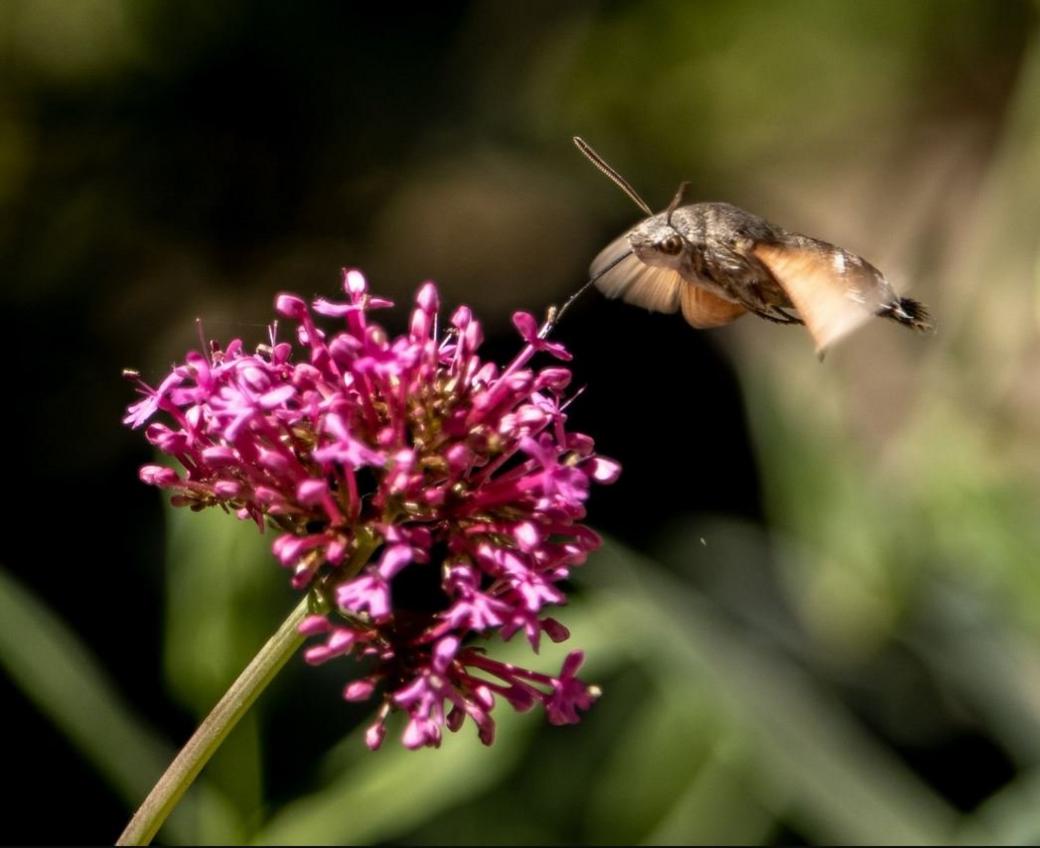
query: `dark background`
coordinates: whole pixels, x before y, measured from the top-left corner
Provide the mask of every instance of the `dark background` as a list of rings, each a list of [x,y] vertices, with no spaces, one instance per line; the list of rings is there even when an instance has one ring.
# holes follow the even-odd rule
[[[578,287],[593,255],[640,214],[576,153],[569,137],[581,133],[658,208],[686,178],[693,198],[727,200],[865,255],[936,312],[940,333],[923,340],[890,325],[865,328],[820,365],[804,332],[753,320],[708,332],[587,294],[560,325],[584,392],[570,421],[625,467],[620,483],[593,495],[589,521],[612,541],[576,578],[575,635],[609,694],[579,728],[548,729],[535,716],[504,725],[491,752],[460,738],[440,752],[367,754],[351,730],[367,715],[337,698],[348,667],[286,670],[226,747],[164,841],[605,842],[1034,841],[1040,837],[1040,584],[1037,216],[1040,88],[1036,6],[1025,2],[783,2],[438,4],[379,13],[362,4],[19,0],[1,8],[3,70],[0,106],[0,251],[6,352],[7,500],[0,644],[9,782],[3,842],[112,842],[171,754],[295,601],[265,545],[231,520],[171,512],[135,471],[153,458],[142,436],[119,425],[132,391],[119,372],[130,365],[154,381],[195,342],[197,316],[210,336],[260,341],[276,291],[335,297],[342,265],[362,267],[375,290],[405,305],[423,279],[436,279],[449,307],[467,301],[487,324],[487,353],[503,359],[517,347],[508,317],[515,308],[540,312]],[[403,328],[403,308],[386,315],[388,328]]]

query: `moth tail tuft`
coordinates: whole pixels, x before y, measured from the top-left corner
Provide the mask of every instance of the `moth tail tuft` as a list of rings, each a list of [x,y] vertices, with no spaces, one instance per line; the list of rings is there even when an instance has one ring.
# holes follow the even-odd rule
[[[902,297],[892,303],[887,304],[878,310],[878,315],[895,321],[911,328],[919,332],[929,332],[933,330],[934,326],[926,307],[920,302],[908,297]]]

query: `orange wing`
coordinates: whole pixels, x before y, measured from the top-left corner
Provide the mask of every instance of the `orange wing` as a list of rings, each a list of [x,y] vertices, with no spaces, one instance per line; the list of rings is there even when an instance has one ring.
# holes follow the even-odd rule
[[[742,305],[728,301],[694,284],[684,281],[681,293],[681,303],[682,313],[687,322],[696,328],[708,328],[722,326],[735,320],[748,311]]]
[[[752,251],[767,267],[793,303],[815,342],[817,353],[821,355],[835,342],[868,321],[881,306],[896,297],[882,274],[861,258],[834,246],[803,237],[799,246],[759,244]]]

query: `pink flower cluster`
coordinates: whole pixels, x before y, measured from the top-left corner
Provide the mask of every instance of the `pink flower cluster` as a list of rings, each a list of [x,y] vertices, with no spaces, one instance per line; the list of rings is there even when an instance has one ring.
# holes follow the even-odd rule
[[[276,298],[277,313],[293,321],[304,358],[294,361],[293,345],[275,340],[249,354],[240,340],[187,356],[155,390],[135,378],[144,398],[130,407],[124,422],[137,428],[163,412],[169,423],[149,422],[144,434],[154,446],[178,460],[184,472],[151,464],[140,469],[141,480],[169,490],[176,505],[229,507],[241,518],[278,528],[272,551],[291,572],[294,586],[313,590],[330,612],[305,618],[300,632],[321,638],[304,655],[311,664],[350,654],[362,662],[362,676],[345,687],[344,698],[358,702],[381,692],[382,704],[365,740],[373,750],[381,744],[391,710],[407,712],[403,743],[410,748],[439,745],[444,725],[455,732],[469,715],[485,745],[493,741],[495,726],[491,713],[498,697],[522,711],[541,703],[553,724],[575,723],[599,693],[575,677],[583,654],[571,652],[556,676],[543,674],[495,660],[477,640],[497,632],[507,639],[521,631],[536,652],[542,635],[559,642],[570,635],[545,609],[567,602],[561,584],[599,543],[597,535],[581,523],[590,482],[611,483],[620,474],[618,464],[595,454],[592,438],[566,430],[565,396],[572,374],[562,366],[528,367],[538,351],[566,361],[571,357],[561,345],[545,340],[531,314],[517,313],[513,319],[525,345],[504,369],[479,357],[482,328],[465,305],[455,311],[444,334],[438,335],[438,293],[431,282],[419,289],[407,334],[392,340],[368,313],[390,303],[370,295],[360,272],[344,272],[345,302],[305,301],[287,293]],[[331,334],[316,326],[313,313],[343,321],[343,328]]]

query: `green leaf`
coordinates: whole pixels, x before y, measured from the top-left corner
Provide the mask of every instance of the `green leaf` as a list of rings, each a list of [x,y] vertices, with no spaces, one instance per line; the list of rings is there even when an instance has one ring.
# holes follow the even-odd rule
[[[273,538],[269,531],[261,534],[253,522],[243,522],[217,508],[196,512],[167,506],[167,603],[165,647],[166,668],[172,689],[200,719],[207,714],[279,624],[295,601],[287,580],[269,549]],[[206,768],[207,778],[235,805],[239,821],[257,822],[263,810],[262,725],[254,708],[233,730]],[[227,841],[227,835],[200,823],[205,839],[215,842]]]
[[[0,569],[0,662],[17,685],[60,729],[128,805],[128,813],[140,803],[173,758],[175,750],[137,717],[122,698],[94,656],[62,621],[6,572]],[[205,816],[221,834],[236,833],[232,813],[218,794],[203,786],[169,819],[164,835],[174,842],[193,842],[197,840],[196,817]]]
[[[696,593],[669,577],[651,561],[610,542],[596,557],[596,569],[620,604],[631,606],[624,618],[631,638],[650,647],[646,659],[659,665],[657,673],[667,680],[707,671],[731,715],[742,723],[755,749],[762,801],[777,815],[793,815],[804,832],[821,841],[884,843],[941,843],[951,839],[960,816],[867,733],[841,703],[820,691],[810,678],[779,653],[741,635],[737,629],[722,621]]]

